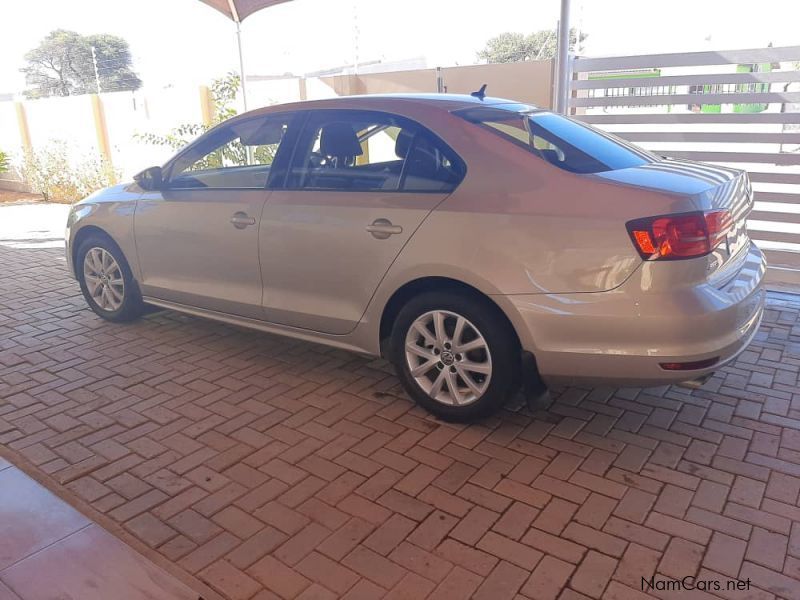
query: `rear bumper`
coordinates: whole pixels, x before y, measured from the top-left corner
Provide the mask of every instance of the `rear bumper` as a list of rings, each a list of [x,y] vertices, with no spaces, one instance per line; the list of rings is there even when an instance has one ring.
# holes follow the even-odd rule
[[[739,262],[739,270],[727,281],[671,288],[667,291],[648,285],[647,273],[638,273],[617,289],[608,292],[514,296],[508,297],[525,329],[520,335],[524,348],[534,353],[540,374],[548,384],[579,383],[620,386],[650,386],[691,380],[713,371],[731,361],[746,348],[757,332],[764,311],[765,295],[762,285],[766,265],[763,254],[752,243]],[[662,369],[660,363],[701,361],[718,357],[717,363],[703,369],[669,371]]]

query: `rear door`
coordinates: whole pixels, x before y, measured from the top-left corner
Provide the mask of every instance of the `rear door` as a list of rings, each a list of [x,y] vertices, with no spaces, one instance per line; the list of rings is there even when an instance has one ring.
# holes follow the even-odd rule
[[[333,334],[352,332],[364,313],[368,303],[388,268],[431,210],[451,192],[464,176],[463,163],[443,142],[421,126],[396,115],[368,111],[322,110],[311,111],[297,145],[284,188],[272,191],[261,217],[260,252],[264,288],[263,303],[265,318],[273,322]]]
[[[219,127],[185,150],[167,170],[165,183],[161,190],[145,193],[138,202],[135,217],[135,237],[142,274],[142,291],[144,295],[195,307],[251,318],[264,318],[261,307],[262,285],[258,249],[259,220],[268,194],[267,184],[281,155],[286,152],[284,141],[295,117],[289,113],[241,120]]]

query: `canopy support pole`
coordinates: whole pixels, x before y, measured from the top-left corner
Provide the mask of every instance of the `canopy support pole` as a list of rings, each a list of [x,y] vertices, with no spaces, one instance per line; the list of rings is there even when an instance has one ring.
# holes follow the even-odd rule
[[[240,83],[242,95],[244,113],[248,111],[246,85],[244,67],[244,63],[241,33],[241,22],[234,0],[228,0],[228,4],[232,18],[236,25],[237,44],[238,48],[240,72]]]
[[[241,81],[240,79],[244,112],[247,112],[248,108],[247,99],[247,93],[244,68],[244,64],[241,33],[241,24],[237,19],[236,24],[236,29],[239,58],[240,73]]]
[[[561,11],[558,31],[557,44],[557,70],[555,111],[561,114],[566,114],[568,111],[568,101],[570,92],[569,75],[570,70],[569,57],[570,15],[570,0],[561,0]]]

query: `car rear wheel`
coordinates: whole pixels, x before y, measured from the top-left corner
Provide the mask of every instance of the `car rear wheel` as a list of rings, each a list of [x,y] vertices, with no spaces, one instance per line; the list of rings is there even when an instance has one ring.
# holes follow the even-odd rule
[[[133,277],[129,266],[122,252],[110,238],[93,235],[82,242],[78,249],[75,265],[82,293],[90,308],[101,317],[112,322],[122,322],[134,320],[142,314],[144,307],[137,283]]]
[[[416,402],[445,420],[462,421],[481,417],[502,406],[512,394],[518,381],[519,349],[515,335],[508,324],[488,302],[476,297],[442,292],[429,292],[414,298],[402,308],[395,321],[391,340],[393,361],[405,389]]]

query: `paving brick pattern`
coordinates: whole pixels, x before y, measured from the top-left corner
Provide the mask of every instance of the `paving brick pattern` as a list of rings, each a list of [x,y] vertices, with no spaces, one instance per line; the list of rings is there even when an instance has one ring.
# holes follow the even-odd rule
[[[642,599],[641,578],[750,578],[750,592],[651,592],[658,598],[800,598],[800,327],[798,298],[772,294],[763,327],[751,348],[698,392],[681,389],[559,390],[552,405],[533,414],[521,406],[467,427],[440,423],[405,400],[388,365],[324,347],[246,331],[172,313],[155,313],[132,325],[108,325],[87,310],[57,250],[0,248],[0,443],[130,531],[148,546],[232,599],[324,598]]]

